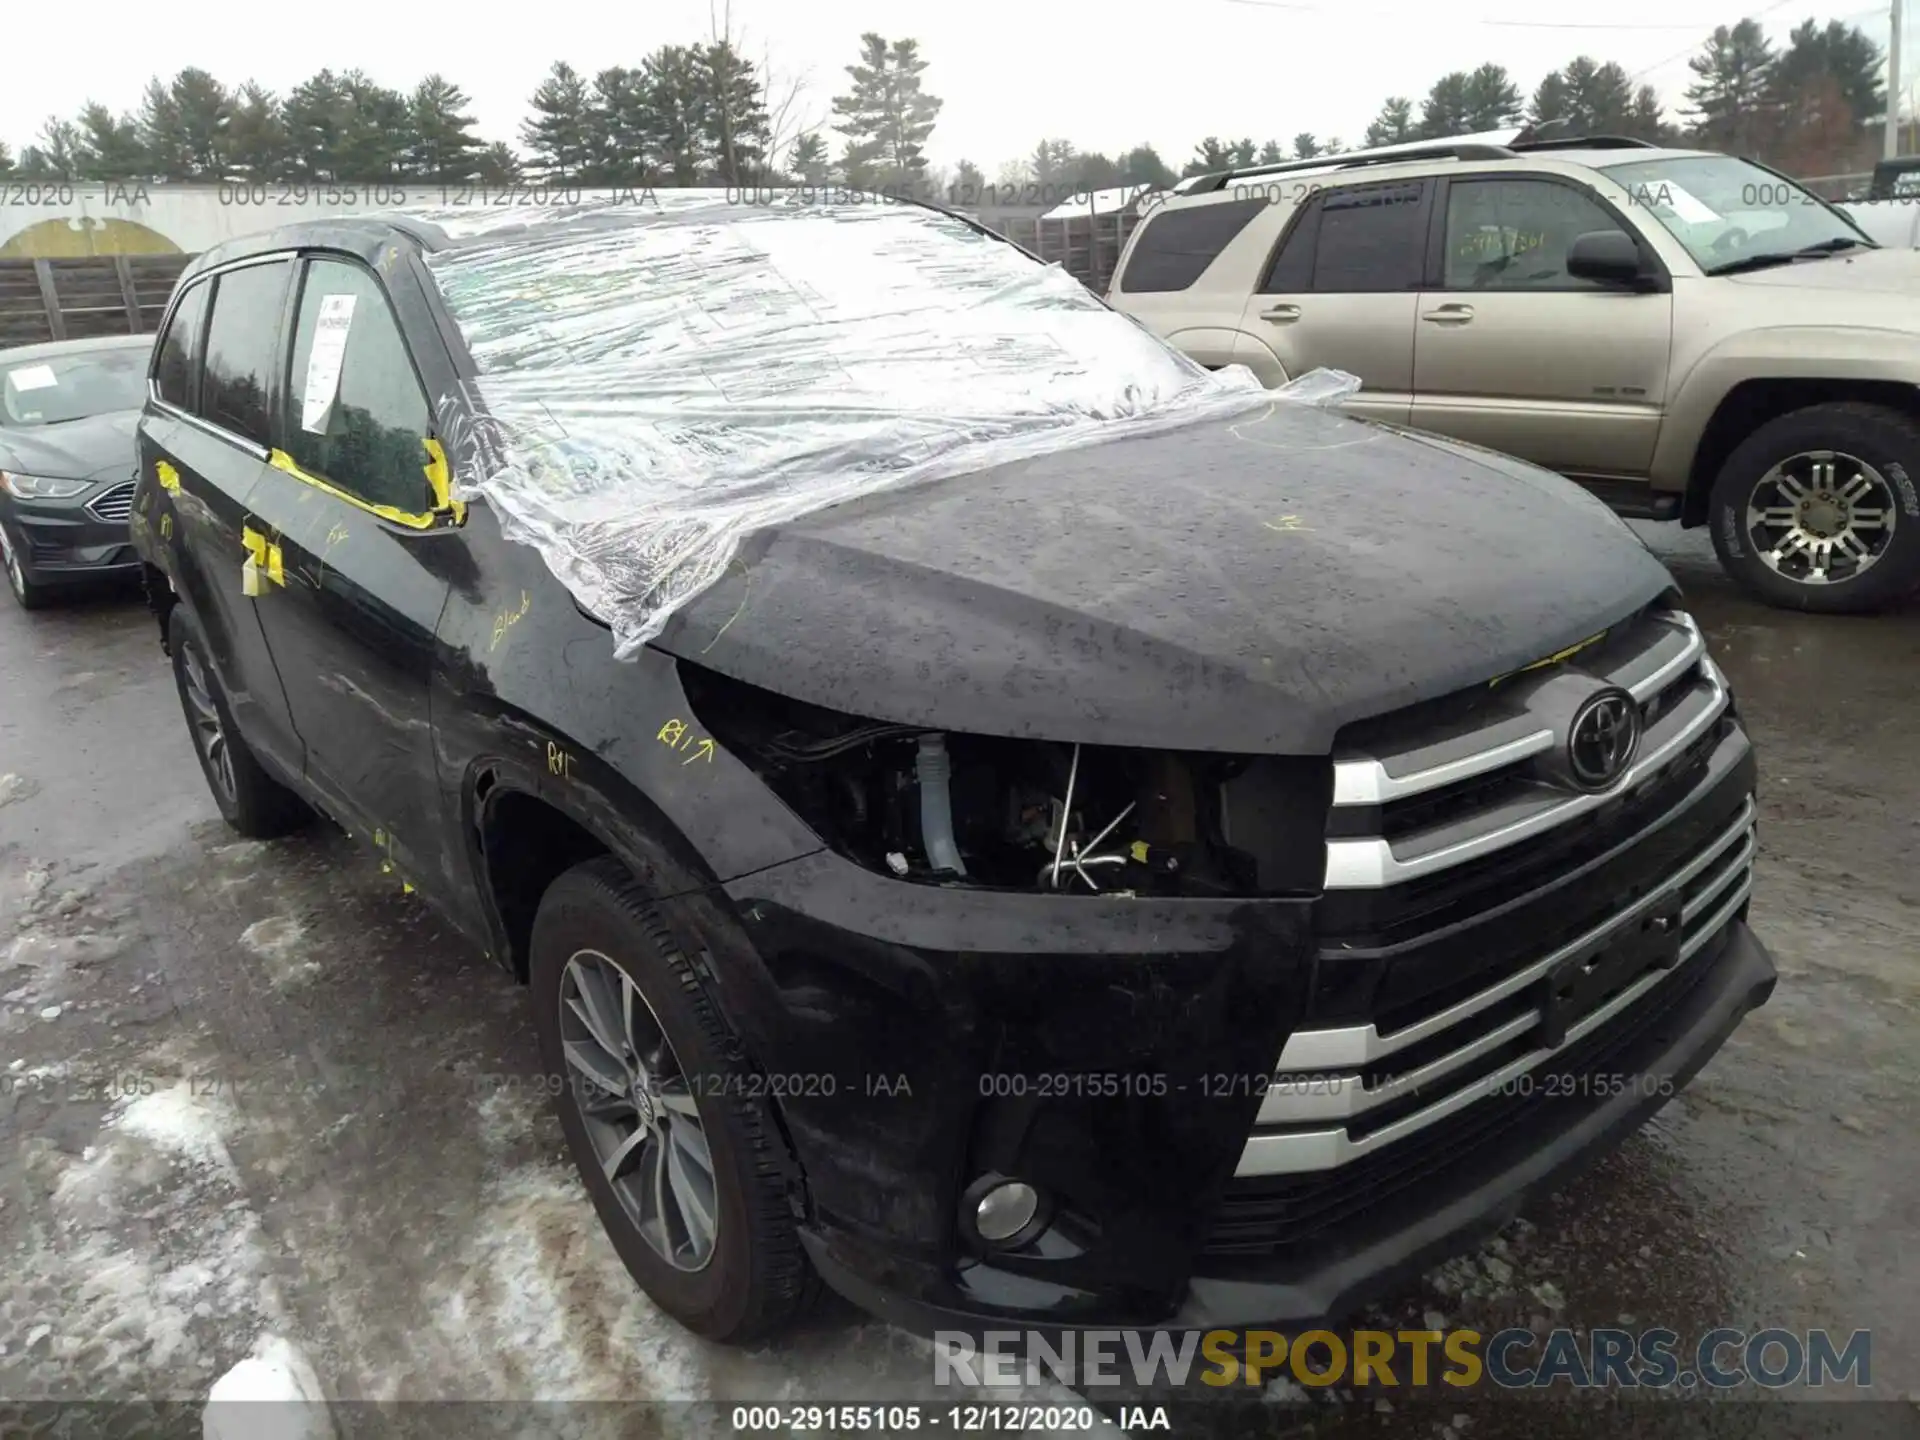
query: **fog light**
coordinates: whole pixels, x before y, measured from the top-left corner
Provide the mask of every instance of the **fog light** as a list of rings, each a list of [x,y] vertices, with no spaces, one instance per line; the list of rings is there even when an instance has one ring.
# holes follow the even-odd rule
[[[979,1198],[975,1207],[974,1226],[981,1238],[992,1244],[1004,1243],[1026,1229],[1033,1221],[1038,1213],[1040,1198],[1034,1187],[1019,1181],[1004,1181],[994,1186]]]

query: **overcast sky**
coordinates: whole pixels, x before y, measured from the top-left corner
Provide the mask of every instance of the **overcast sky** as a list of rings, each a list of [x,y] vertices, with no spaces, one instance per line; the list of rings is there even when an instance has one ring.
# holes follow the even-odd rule
[[[1205,134],[1289,141],[1302,130],[1356,142],[1387,95],[1419,97],[1440,74],[1491,60],[1505,65],[1528,94],[1544,73],[1582,52],[1619,63],[1676,108],[1690,77],[1684,62],[1714,27],[1754,13],[1777,41],[1805,17],[1854,22],[1884,47],[1888,7],[1758,0],[1745,10],[1712,0],[1630,0],[1586,9],[1506,0],[1122,0],[732,0],[732,26],[751,59],[770,56],[776,80],[802,82],[806,118],[824,126],[863,30],[920,40],[928,89],[945,101],[929,150],[936,165],[971,159],[989,175],[1048,136],[1112,154],[1147,141],[1177,168]],[[436,69],[468,91],[482,138],[516,143],[527,97],[556,58],[586,72],[638,60],[658,45],[704,38],[716,25],[706,0],[645,0],[637,5],[568,0],[460,11],[402,0],[335,0],[299,15],[249,0],[200,0],[185,11],[108,4],[85,9],[86,45],[75,48],[76,9],[44,0],[13,0],[6,7],[7,62],[0,85],[0,135],[19,153],[50,114],[71,115],[89,98],[132,111],[149,76],[199,64],[230,85],[253,79],[280,93],[322,67],[359,69],[400,90]],[[1920,54],[1909,39],[1908,94]]]

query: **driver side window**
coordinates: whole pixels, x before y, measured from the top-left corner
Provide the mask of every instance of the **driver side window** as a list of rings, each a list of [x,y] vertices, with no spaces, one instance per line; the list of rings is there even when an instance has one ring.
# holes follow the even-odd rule
[[[1456,180],[1449,189],[1445,241],[1445,288],[1449,290],[1530,289],[1560,291],[1599,288],[1596,282],[1568,276],[1565,263],[1574,239],[1586,232],[1619,229],[1618,224],[1599,204],[1570,187],[1546,180]]]
[[[423,441],[431,434],[431,413],[396,319],[377,279],[363,266],[342,260],[315,258],[306,265],[298,307],[283,429],[289,454],[302,471],[374,507],[420,516],[432,510],[434,501],[424,468],[430,458]]]

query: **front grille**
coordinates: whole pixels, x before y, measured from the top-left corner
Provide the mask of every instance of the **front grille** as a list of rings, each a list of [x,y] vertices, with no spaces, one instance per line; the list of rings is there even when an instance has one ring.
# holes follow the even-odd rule
[[[115,485],[91,501],[86,508],[98,519],[109,522],[125,522],[131,513],[135,489],[135,482],[127,481]]]
[[[1755,848],[1750,749],[1732,714],[1726,686],[1690,617],[1658,607],[1635,618],[1549,673],[1503,691],[1499,684],[1354,728],[1336,754],[1335,802],[1328,828],[1327,890],[1317,907],[1318,962],[1303,1024],[1287,1040],[1240,1161],[1235,1184],[1315,1186],[1425,1153],[1433,1132],[1456,1134],[1503,1106],[1502,1093],[1550,1060],[1556,1074],[1631,1015],[1670,1003],[1679,979],[1746,903]],[[1566,740],[1564,702],[1605,684],[1620,687],[1640,707],[1642,745],[1621,779],[1601,794],[1572,789],[1553,767]]]

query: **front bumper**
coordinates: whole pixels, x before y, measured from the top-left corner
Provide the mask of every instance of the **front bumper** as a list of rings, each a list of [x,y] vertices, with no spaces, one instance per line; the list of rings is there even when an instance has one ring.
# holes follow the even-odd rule
[[[900,885],[823,852],[728,883],[726,892],[673,902],[708,954],[722,1005],[761,1071],[796,1158],[792,1202],[817,1268],[853,1301],[909,1328],[1112,1328],[1276,1324],[1335,1318],[1505,1219],[1638,1125],[1693,1075],[1775,983],[1772,963],[1745,925],[1753,780],[1751,748],[1731,723],[1710,733],[1670,786],[1622,805],[1586,848],[1505,883],[1524,890],[1398,955],[1331,930],[1330,900],[1101,900]],[[1446,1067],[1411,1046],[1395,1062],[1429,1077],[1469,1054],[1476,1070],[1451,1070],[1347,1123],[1233,1082],[1292,1070],[1292,1040],[1412,1006],[1475,1012],[1435,1037]],[[1683,901],[1681,957],[1631,983],[1552,1039],[1518,1019],[1542,959],[1557,977],[1581,934],[1611,936]],[[1020,1177],[1056,1199],[1053,1231],[1014,1252],[993,1252],[963,1233],[961,1193],[988,1173]],[[1318,1130],[1344,1124],[1343,1158],[1327,1158]]]
[[[99,502],[103,492],[93,491],[65,500],[24,501],[12,496],[0,496],[0,526],[29,583],[42,586],[89,583],[139,573],[140,561],[132,546],[127,519],[103,519],[89,507]]]
[[[1228,1269],[1205,1267],[1193,1274],[1178,1310],[1153,1323],[1184,1329],[1278,1327],[1295,1329],[1338,1320],[1504,1223],[1531,1201],[1558,1188],[1639,1127],[1703,1067],[1747,1013],[1767,1001],[1776,981],[1774,963],[1743,921],[1733,921],[1720,946],[1666,983],[1685,987],[1685,993],[1611,1048],[1586,1056],[1587,1072],[1635,1077],[1635,1085],[1616,1091],[1491,1098],[1483,1104],[1506,1107],[1504,1132],[1495,1143],[1476,1147],[1471,1160],[1435,1177],[1396,1205],[1370,1207],[1301,1257]],[[960,1282],[946,1295],[904,1293],[887,1282],[899,1269],[895,1258],[831,1227],[816,1227],[803,1235],[809,1254],[828,1282],[854,1302],[907,1329],[977,1331],[1017,1324],[1049,1332],[1141,1323],[1139,1315],[1038,1313],[991,1302],[990,1287]]]

